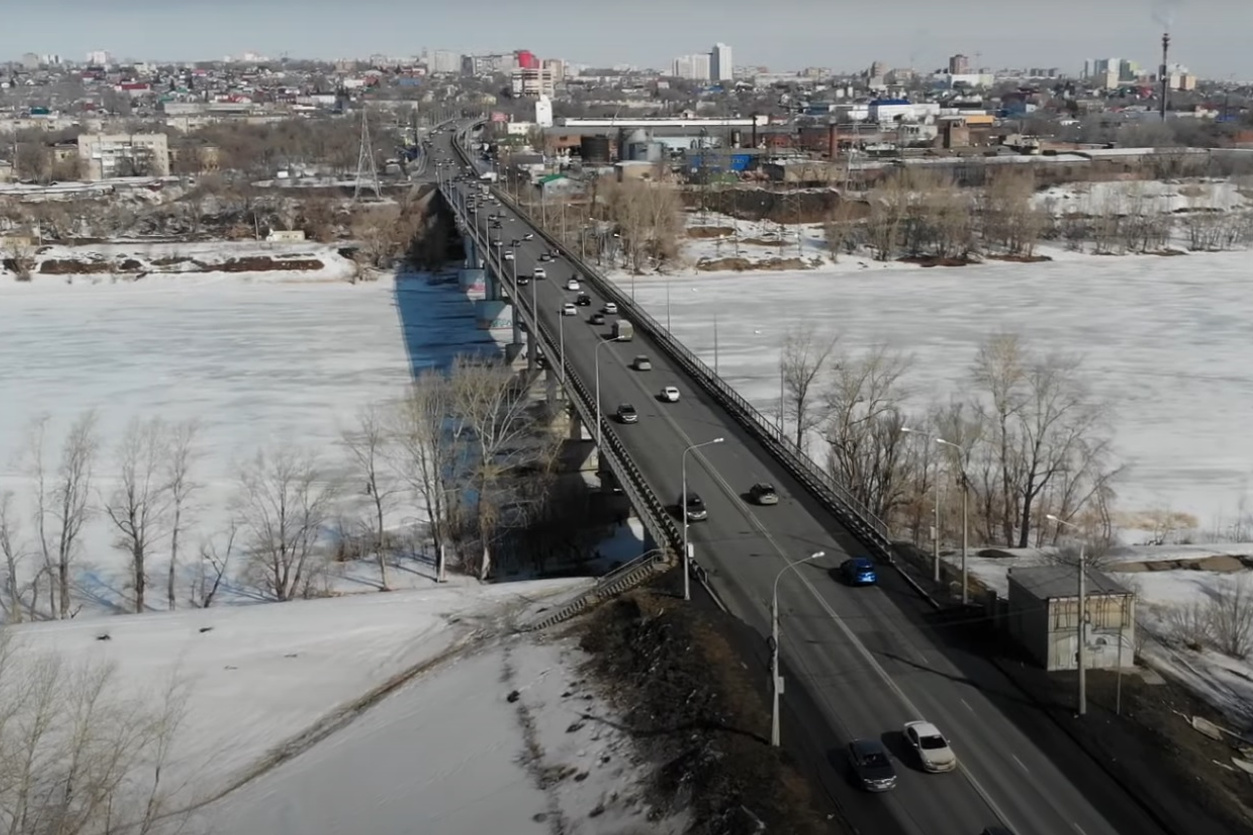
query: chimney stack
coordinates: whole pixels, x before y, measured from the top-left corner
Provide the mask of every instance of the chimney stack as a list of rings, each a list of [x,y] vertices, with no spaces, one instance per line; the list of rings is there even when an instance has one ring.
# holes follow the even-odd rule
[[[1169,34],[1165,33],[1162,37],[1162,60],[1159,72],[1160,94],[1160,117],[1163,122],[1166,118],[1168,93],[1169,91],[1169,79],[1167,63],[1170,38]]]

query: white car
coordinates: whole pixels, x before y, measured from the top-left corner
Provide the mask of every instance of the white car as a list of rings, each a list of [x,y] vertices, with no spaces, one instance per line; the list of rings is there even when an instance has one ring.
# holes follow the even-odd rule
[[[613,302],[606,302],[604,306],[603,312],[608,315],[613,315],[618,313],[618,306]]]
[[[565,303],[561,311],[563,316],[577,316],[577,307],[572,303]]]
[[[512,250],[506,250],[503,255],[503,259],[506,261],[515,261],[515,255]]]
[[[957,766],[957,757],[946,740],[935,725],[925,721],[912,721],[904,726],[903,733],[905,740],[917,753],[924,770],[933,773],[953,771]]]
[[[523,236],[523,240],[528,241],[535,239],[533,233],[527,233]]]
[[[535,267],[533,271],[533,277],[536,279],[546,279],[546,270],[542,267]]]
[[[668,402],[678,402],[680,398],[679,390],[673,386],[666,386],[661,389],[659,396],[662,400]]]
[[[580,290],[580,284],[577,279],[572,278],[567,281],[565,285],[565,289],[569,291],[576,291]]]

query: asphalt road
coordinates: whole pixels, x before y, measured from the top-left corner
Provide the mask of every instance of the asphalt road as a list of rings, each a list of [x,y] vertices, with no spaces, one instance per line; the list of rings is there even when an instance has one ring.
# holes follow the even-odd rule
[[[563,287],[575,268],[561,259],[545,264],[549,279],[533,282],[537,307],[554,334],[564,331],[566,359],[591,391],[595,382],[595,356],[599,356],[602,411],[611,415],[620,402],[631,402],[639,412],[639,423],[614,428],[660,498],[677,504],[681,489],[681,457],[688,446],[722,436],[726,441],[688,454],[688,486],[705,500],[710,518],[689,527],[697,559],[711,574],[711,583],[735,616],[767,636],[772,584],[789,562],[822,549],[826,557],[796,567],[779,579],[783,659],[793,692],[785,693],[795,723],[807,729],[803,740],[784,740],[818,761],[822,785],[860,832],[920,835],[977,835],[983,827],[1000,823],[1019,835],[1155,835],[1162,832],[1117,785],[1091,766],[1071,769],[1064,755],[1053,760],[1000,711],[988,693],[970,683],[926,624],[918,598],[889,570],[881,570],[881,585],[851,589],[834,579],[834,568],[850,554],[862,553],[857,544],[744,430],[637,329],[634,341],[595,347],[610,337],[609,326],[591,326],[587,320],[604,302],[586,281],[581,288],[594,298],[573,317],[559,316],[560,307],[577,296]],[[895,791],[867,796],[848,785],[842,748],[851,738],[881,738],[895,758],[900,783]],[[935,723],[950,740],[961,764],[956,773],[925,775],[899,738],[904,722],[922,718]],[[538,235],[515,250],[517,273],[531,274],[546,245]],[[745,495],[755,481],[773,482],[781,502],[772,508],[749,505]],[[516,218],[489,234],[508,244],[532,229]],[[682,397],[678,403],[660,403],[656,393],[665,385],[677,385]],[[654,370],[638,373],[628,366],[637,353],[650,356]],[[508,209],[487,205],[478,210],[479,232],[486,232],[488,212],[509,214]],[[532,287],[523,287],[520,304],[530,305]],[[1074,747],[1073,758],[1087,756]]]

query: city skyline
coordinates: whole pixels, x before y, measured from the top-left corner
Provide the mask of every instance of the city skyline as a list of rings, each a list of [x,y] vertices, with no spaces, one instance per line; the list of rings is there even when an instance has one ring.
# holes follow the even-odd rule
[[[719,42],[733,45],[735,64],[788,72],[815,65],[848,72],[876,62],[926,71],[947,66],[949,57],[960,52],[984,67],[1057,66],[1076,76],[1086,60],[1099,55],[1125,55],[1146,65],[1154,63],[1162,29],[1171,28],[1174,55],[1203,77],[1250,79],[1253,71],[1242,34],[1253,29],[1253,6],[1197,0],[1187,4],[1116,0],[1095,10],[1075,0],[1058,0],[1045,8],[1027,7],[1005,18],[1000,7],[972,0],[955,0],[942,7],[910,0],[888,19],[867,0],[856,0],[837,9],[785,0],[772,16],[714,14],[713,0],[692,0],[678,8],[649,0],[623,15],[617,9],[581,9],[577,17],[551,0],[538,0],[511,16],[466,14],[463,8],[434,8],[417,11],[389,0],[360,0],[349,8],[322,0],[297,5],[291,0],[225,0],[210,7],[177,0],[118,0],[106,10],[82,0],[61,0],[54,7],[25,7],[0,30],[0,60],[16,60],[25,53],[56,54],[77,62],[96,49],[139,60],[215,60],[244,53],[332,60],[373,55],[413,56],[426,48],[468,53],[511,52],[525,47],[539,56],[595,66],[629,65],[663,69],[695,47]],[[414,16],[413,25],[397,25],[388,15]],[[662,12],[667,26],[656,25]],[[482,20],[507,22],[484,26]]]

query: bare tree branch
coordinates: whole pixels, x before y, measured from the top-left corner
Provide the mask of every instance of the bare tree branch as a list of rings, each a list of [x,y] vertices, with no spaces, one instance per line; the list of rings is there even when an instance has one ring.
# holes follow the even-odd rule
[[[167,460],[167,433],[165,424],[158,417],[145,420],[135,418],[129,424],[117,449],[116,460],[119,474],[116,487],[103,503],[104,512],[119,534],[114,546],[130,555],[135,612],[144,612],[146,607],[147,567],[148,557],[165,521],[169,496],[167,485],[163,483],[161,469]]]

